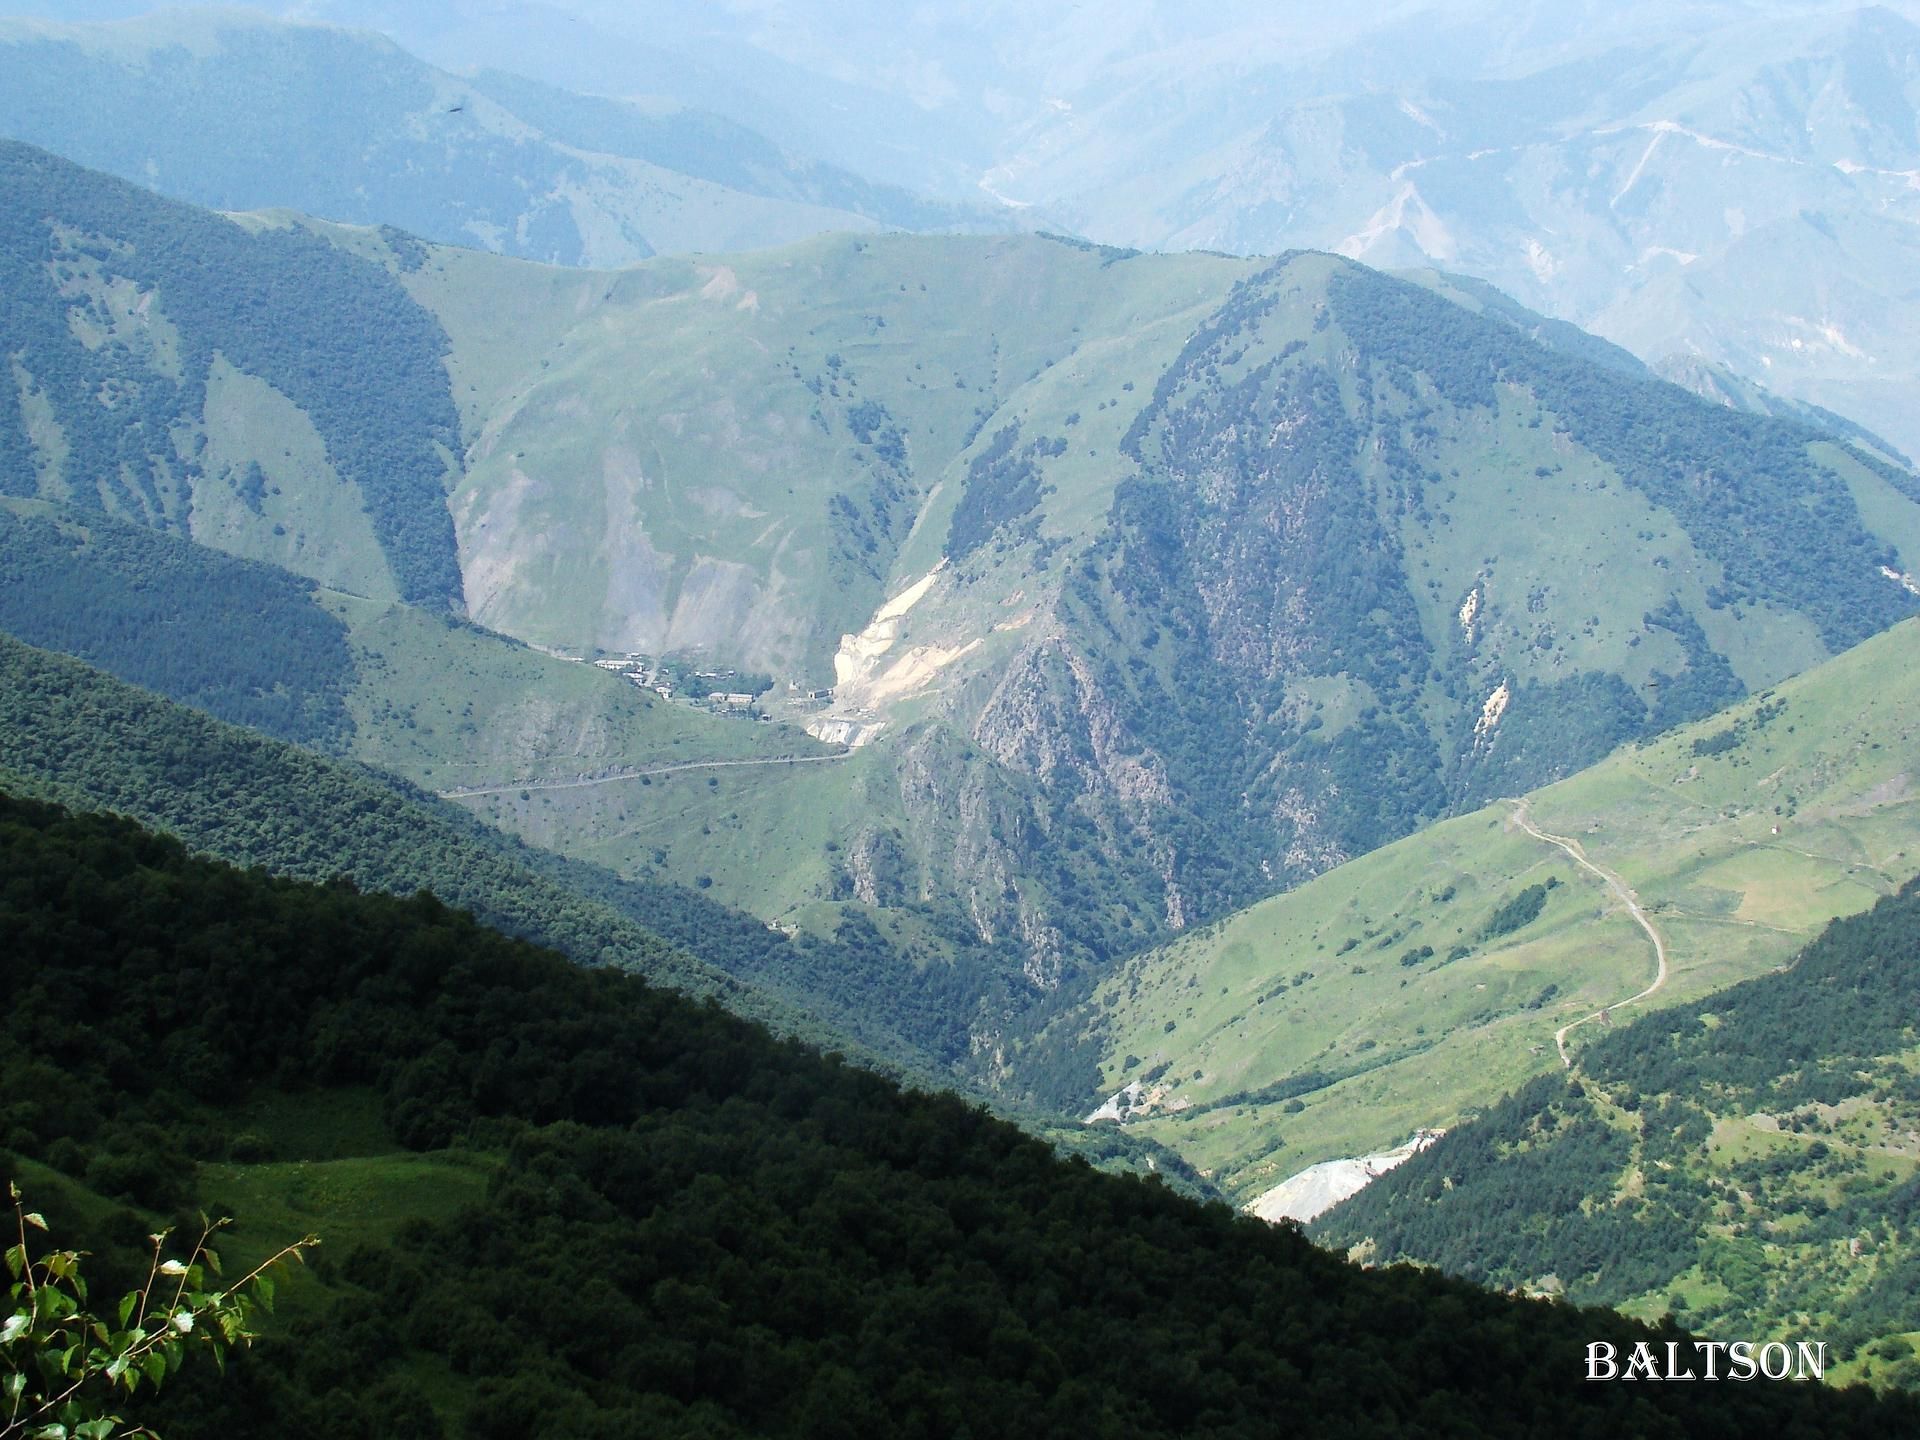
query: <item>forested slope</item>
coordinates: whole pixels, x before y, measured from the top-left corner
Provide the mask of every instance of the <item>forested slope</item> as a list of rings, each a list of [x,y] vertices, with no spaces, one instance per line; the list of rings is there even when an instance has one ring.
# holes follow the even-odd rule
[[[0,392],[0,494],[49,496],[185,533],[217,509],[251,548],[278,551],[299,569],[302,539],[336,563],[364,566],[367,558],[334,555],[365,538],[402,599],[461,608],[462,586],[446,492],[462,444],[444,363],[446,335],[388,271],[301,228],[253,228],[90,171],[20,143],[0,140],[0,282],[11,302],[0,316],[0,337],[14,368]],[[355,500],[306,496],[300,512],[269,519],[270,496],[345,484]],[[317,452],[297,474],[284,464],[302,433],[318,436]],[[242,397],[209,406],[210,388]]]
[[[1303,1435],[1531,1435],[1857,1435],[1916,1423],[1912,1406],[1800,1385],[1634,1387],[1581,1384],[1583,1345],[1653,1333],[1599,1313],[1491,1296],[1431,1273],[1356,1271],[1290,1233],[1185,1201],[1153,1183],[1098,1175],[953,1098],[913,1094],[688,1000],[500,938],[426,895],[405,901],[277,881],[197,860],[130,823],[0,799],[6,1082],[9,1167],[41,1182],[58,1232],[101,1248],[215,1188],[300,1205],[327,1242],[317,1283],[289,1296],[289,1324],[222,1383],[183,1374],[162,1396],[167,1424],[229,1435],[953,1435],[1266,1435],[1279,1415]],[[274,1243],[257,1222],[234,1237],[241,1247]],[[447,1178],[434,1193],[413,1185],[426,1166]]]
[[[1584,1050],[1574,1074],[1542,1076],[1328,1214],[1315,1233],[1383,1260],[1409,1258],[1505,1286],[1553,1284],[1576,1298],[1615,1303],[1639,1297],[1716,1331],[1828,1339],[1848,1358],[1868,1344],[1901,1384],[1920,1382],[1920,1363],[1902,1336],[1920,1332],[1920,1142],[1920,881],[1862,914],[1837,920],[1782,971],[1621,1027]]]
[[[729,1007],[824,1044],[848,1044],[914,1075],[948,1075],[964,1055],[972,995],[958,991],[967,971],[911,988],[887,985],[908,963],[888,938],[856,915],[826,934],[791,937],[689,888],[643,877],[632,879],[525,844],[392,775],[318,754],[217,720],[0,633],[0,776],[12,787],[83,808],[111,809],[176,836],[197,851],[311,882],[346,876],[363,888],[404,896],[427,889],[473,911],[489,924],[561,951],[583,964],[639,971],[656,983],[722,998]]]
[[[336,755],[350,755],[435,789],[513,785],[719,760],[832,753],[794,728],[739,724],[662,698],[594,667],[557,659],[437,607],[417,607],[325,589],[283,568],[67,504],[0,497],[0,629],[38,646],[57,650],[215,716]]]
[[[233,557],[140,527],[46,502],[0,498],[0,630],[40,648],[64,652],[192,707],[285,740],[340,751],[350,746],[355,726],[346,704],[355,669],[346,625],[315,602],[312,582],[276,567]]]

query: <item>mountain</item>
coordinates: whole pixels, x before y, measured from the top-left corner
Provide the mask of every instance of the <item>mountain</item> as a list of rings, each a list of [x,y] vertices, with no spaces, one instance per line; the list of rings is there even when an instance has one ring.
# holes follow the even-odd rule
[[[62,651],[224,720],[442,787],[483,788],[659,770],[666,776],[703,765],[829,757],[835,752],[792,728],[743,723],[674,704],[603,669],[551,656],[446,613],[329,590],[275,566],[227,554],[179,536],[48,501],[0,499],[0,628],[34,645]]]
[[[1581,1383],[1583,1346],[1688,1339],[1605,1314],[1491,1295],[1432,1273],[1358,1270],[1292,1234],[1182,1199],[1152,1181],[1098,1175],[952,1097],[914,1093],[684,998],[496,936],[427,895],[401,900],[279,881],[201,860],[129,823],[0,797],[5,929],[7,1164],[105,1293],[140,1261],[154,1216],[214,1195],[242,1197],[242,1223],[221,1246],[234,1261],[270,1250],[291,1218],[325,1240],[313,1276],[289,1279],[279,1329],[221,1380],[190,1366],[161,1392],[157,1423],[235,1436],[442,1433],[979,1434],[1251,1435],[1269,1433],[1276,1411],[1311,1411],[1316,1433],[1432,1434],[1437,1419],[1470,1433],[1607,1435],[1651,1421],[1673,1435],[1851,1435],[1913,1423],[1913,1402],[1795,1384],[1629,1387]],[[1456,1352],[1461,1364],[1407,1364]]]
[[[489,355],[474,407],[491,415],[454,501],[477,616],[552,647],[693,648],[834,692],[828,709],[786,712],[862,745],[843,771],[744,775],[666,815],[614,788],[557,796],[545,815],[495,796],[485,813],[620,869],[665,846],[673,874],[710,874],[737,904],[801,922],[817,903],[958,904],[980,938],[1017,937],[1038,985],[1318,873],[1444,814],[1569,773],[1611,749],[1777,681],[1913,611],[1898,557],[1919,542],[1909,474],[1812,429],[1702,404],[1623,365],[1539,343],[1512,321],[1326,256],[1298,255],[1256,266],[1227,258],[1138,256],[1035,239],[816,241],[793,253],[643,266],[604,291],[542,275],[550,294],[522,325],[545,362],[512,372]],[[409,282],[447,328],[457,373],[511,277],[493,262],[441,252]],[[716,860],[746,845],[756,862],[725,874]]]
[[[1784,966],[1736,987],[1619,1028],[1583,1049],[1573,1074],[1544,1076],[1510,1095],[1325,1216],[1316,1232],[1335,1246],[1361,1246],[1377,1260],[1411,1258],[1509,1287],[1549,1287],[1582,1300],[1633,1301],[1720,1333],[1814,1336],[1831,1342],[1859,1373],[1910,1386],[1920,1373],[1911,1338],[1920,1328],[1920,1259],[1912,1229],[1920,1178],[1914,1140],[1920,1109],[1914,1074],[1915,961],[1920,958],[1920,884],[1911,881],[1864,914],[1839,920]]]
[[[1113,244],[1267,252],[1293,245],[1332,249],[1380,266],[1438,265],[1489,280],[1527,304],[1598,332],[1649,360],[1694,354],[1873,427],[1910,452],[1920,440],[1904,400],[1920,360],[1911,344],[1913,176],[1920,164],[1920,28],[1889,7],[1736,5],[1531,8],[1519,24],[1510,5],[1416,6],[1376,21],[1370,33],[1290,48],[1286,21],[1222,12],[1186,44],[1165,43],[1118,66],[1055,69],[1025,95],[1024,124],[1003,129],[987,182],[996,193],[1040,207],[1054,222]],[[1193,25],[1150,5],[1106,43],[1118,47]],[[1046,12],[1062,40],[1079,18]]]
[[[71,24],[12,19],[0,26],[0,133],[198,204],[229,211],[289,207],[349,224],[393,224],[422,236],[560,264],[618,266],[659,252],[753,248],[830,230],[939,229],[1002,224],[986,207],[936,203],[789,152],[764,135],[721,116],[669,101],[631,102],[577,94],[494,70],[465,78],[436,69],[376,34],[280,22],[240,10],[171,10],[117,23]]]
[[[935,1050],[1004,1076],[1017,1020],[1061,983],[1497,795],[1526,790],[1799,671],[1914,612],[1903,556],[1920,552],[1920,489],[1908,471],[1823,429],[1711,405],[1652,379],[1622,353],[1462,281],[1402,282],[1334,257],[1143,256],[1056,237],[835,237],[750,256],[660,259],[617,273],[565,270],[292,218],[237,224],[15,148],[15,402],[29,422],[7,488],[125,516],[292,567],[343,591],[384,570],[392,589],[333,599],[327,653],[415,641],[439,657],[409,680],[355,657],[344,701],[357,745],[533,841],[634,877],[676,882],[817,939],[874,931],[865,953],[910,957],[919,994],[946,994]],[[398,592],[558,653],[628,653],[771,678],[774,716],[857,746],[845,761],[720,767],[691,784],[653,785],[627,741],[531,722],[545,685],[571,686],[582,718],[589,676],[381,605]],[[509,662],[525,671],[505,711],[466,714],[459,672]],[[739,758],[798,758],[773,728],[735,724]],[[1100,1080],[1078,1061],[1046,1083],[1050,1100],[1077,1104]],[[631,724],[714,730],[622,691]],[[116,407],[136,393],[149,420],[128,427]],[[874,971],[827,980],[847,999]],[[371,350],[330,314],[379,331]]]
[[[461,576],[445,497],[459,448],[459,422],[444,365],[445,334],[388,272],[301,228],[246,226],[79,168],[28,146],[0,142],[0,262],[10,303],[1,322],[13,383],[0,387],[0,494],[49,497],[202,538],[364,593],[461,608]]]
[[[1910,620],[1819,667],[1661,738],[1632,745],[1558,784],[1444,821],[1114,967],[1110,974],[1064,992],[1022,1064],[1058,1065],[1060,1056],[1097,1057],[1107,1116],[1179,1153],[1241,1206],[1265,1206],[1287,1179],[1315,1165],[1388,1152],[1422,1131],[1449,1130],[1535,1077],[1561,1072],[1564,1055],[1582,1068],[1598,1036],[1651,1008],[1686,1005],[1783,966],[1833,918],[1864,910],[1920,874],[1920,813],[1910,787],[1920,742],[1912,717],[1920,700],[1910,654],[1917,626]],[[1652,933],[1629,910],[1615,880],[1635,901]]]
[[[1720,364],[1694,356],[1669,356],[1654,367],[1659,376],[1704,397],[1737,409],[1795,419],[1833,432],[1836,436],[1911,470],[1912,460],[1886,440],[1854,422],[1823,407],[1788,399]]]
[[[1065,4],[973,6],[965,16],[848,4],[659,5],[640,23],[620,6],[467,3],[418,14],[345,0],[282,11],[378,28],[472,78],[414,83],[408,99],[368,98],[389,127],[342,152],[375,154],[374,181],[347,187],[306,157],[280,157],[271,186],[179,193],[226,207],[284,204],[544,258],[618,263],[655,250],[737,248],[868,221],[920,228],[972,223],[969,201],[1111,244],[1266,253],[1310,245],[1392,268],[1437,265],[1490,281],[1534,308],[1605,335],[1652,363],[1684,355],[1763,382],[1778,395],[1846,415],[1911,454],[1920,444],[1904,399],[1920,362],[1911,345],[1912,175],[1920,170],[1915,8],[1781,2],[1528,8],[1475,0],[1321,16],[1238,3],[1206,9],[1142,2],[1115,14]],[[214,163],[199,143],[172,163],[126,141],[141,126],[117,125],[86,151],[65,149],[95,129],[66,97],[160,86],[168,67],[110,68],[177,31],[176,62],[198,64],[224,25],[235,55],[283,29],[208,15],[62,30],[89,59],[83,85],[41,93],[69,60],[18,76],[23,109],[10,133],[163,187]],[[695,231],[742,206],[811,205],[800,225]],[[307,27],[312,47],[373,47],[361,74],[395,70],[390,43]],[[664,231],[621,208],[649,186],[680,207]],[[945,198],[934,207],[850,178],[873,174]],[[262,113],[243,99],[221,133],[258,135]],[[838,170],[781,155],[767,135],[832,158]],[[384,179],[389,153],[411,166],[404,187]],[[450,192],[419,184],[449,172]],[[503,69],[541,77],[503,83]]]

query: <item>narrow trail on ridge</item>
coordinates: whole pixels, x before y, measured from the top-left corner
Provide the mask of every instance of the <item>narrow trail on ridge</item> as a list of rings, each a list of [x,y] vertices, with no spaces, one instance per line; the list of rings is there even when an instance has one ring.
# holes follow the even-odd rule
[[[1579,841],[1545,832],[1535,826],[1528,813],[1529,801],[1525,798],[1509,799],[1517,823],[1531,837],[1564,850],[1576,863],[1603,881],[1622,902],[1635,922],[1645,931],[1653,946],[1657,965],[1656,976],[1650,985],[1634,995],[1563,1025],[1553,1036],[1563,1067],[1571,1069],[1573,1063],[1566,1047],[1566,1037],[1574,1029],[1607,1015],[1612,1011],[1650,998],[1668,983],[1671,970],[1666,944],[1633,893],[1617,875],[1590,860]]]

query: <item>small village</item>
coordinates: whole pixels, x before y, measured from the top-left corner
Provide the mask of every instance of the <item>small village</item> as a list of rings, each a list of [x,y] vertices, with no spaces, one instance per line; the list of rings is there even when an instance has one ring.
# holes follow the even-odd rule
[[[787,715],[801,716],[830,708],[834,695],[833,688],[805,688],[791,680],[782,685],[768,675],[721,666],[695,668],[697,662],[678,657],[659,657],[639,651],[596,657],[590,663],[661,697],[710,712],[771,723],[775,707]]]

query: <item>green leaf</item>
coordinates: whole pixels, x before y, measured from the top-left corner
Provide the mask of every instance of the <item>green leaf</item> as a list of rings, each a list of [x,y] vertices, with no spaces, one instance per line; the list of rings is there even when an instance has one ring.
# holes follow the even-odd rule
[[[217,1252],[210,1247],[205,1247],[202,1252],[206,1262],[214,1275],[218,1276],[223,1274],[221,1262]]]
[[[41,1214],[34,1212],[28,1212],[23,1215],[25,1223],[44,1232],[49,1231],[47,1223]]]
[[[121,1299],[118,1309],[118,1316],[120,1327],[125,1328],[128,1323],[139,1298],[138,1292],[130,1292]]]
[[[271,1277],[263,1274],[258,1276],[255,1283],[258,1297],[263,1309],[272,1312],[275,1292],[275,1287]]]
[[[165,1351],[155,1351],[149,1353],[142,1362],[141,1367],[148,1380],[157,1387],[165,1378],[168,1373],[168,1360]]]

